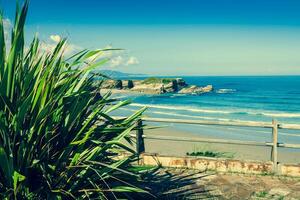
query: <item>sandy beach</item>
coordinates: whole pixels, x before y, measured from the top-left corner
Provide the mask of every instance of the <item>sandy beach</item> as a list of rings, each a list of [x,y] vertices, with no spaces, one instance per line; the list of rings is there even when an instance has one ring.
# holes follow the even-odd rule
[[[246,145],[225,144],[221,144],[201,142],[184,142],[165,140],[149,139],[145,138],[145,146],[146,152],[151,153],[157,153],[162,155],[185,156],[187,152],[204,151],[209,151],[226,153],[227,155],[231,155],[235,159],[247,160],[270,161],[271,157],[271,147],[252,146]],[[170,136],[179,137],[200,138],[204,138],[201,134],[197,135],[192,133],[182,131],[169,127],[160,128],[149,130],[145,130],[144,133],[146,136]],[[290,149],[283,148],[279,148],[279,162],[286,163],[300,163],[300,152]],[[204,136],[207,138],[214,138],[212,137]]]

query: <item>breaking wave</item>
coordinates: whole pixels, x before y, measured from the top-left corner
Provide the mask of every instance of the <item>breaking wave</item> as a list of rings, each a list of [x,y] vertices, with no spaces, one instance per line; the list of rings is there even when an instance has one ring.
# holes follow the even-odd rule
[[[203,109],[186,106],[159,105],[155,104],[146,104],[134,103],[130,105],[132,106],[139,107],[147,107],[157,109],[184,111],[192,112],[197,113],[201,113],[220,114],[228,114],[247,115],[254,115],[271,117],[284,118],[300,118],[300,113],[279,112],[267,112],[263,111],[247,110],[224,110],[214,109],[216,110],[210,109]]]
[[[236,89],[219,89],[215,92],[217,93],[224,94],[228,93],[232,93],[236,92]]]

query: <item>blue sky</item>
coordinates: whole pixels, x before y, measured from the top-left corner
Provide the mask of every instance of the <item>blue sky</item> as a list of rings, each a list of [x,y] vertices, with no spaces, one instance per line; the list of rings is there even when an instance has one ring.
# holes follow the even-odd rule
[[[110,46],[123,48],[127,50],[113,54],[111,65],[106,67],[127,72],[168,75],[277,75],[300,74],[300,1],[296,0],[174,0],[105,0],[84,0],[69,1],[49,0],[31,0],[26,34],[29,36],[38,31],[40,37],[46,42],[52,42],[55,35],[65,36],[69,38],[70,45],[73,49],[88,48],[98,48]],[[12,19],[15,5],[13,0],[0,0],[0,4],[7,18]]]

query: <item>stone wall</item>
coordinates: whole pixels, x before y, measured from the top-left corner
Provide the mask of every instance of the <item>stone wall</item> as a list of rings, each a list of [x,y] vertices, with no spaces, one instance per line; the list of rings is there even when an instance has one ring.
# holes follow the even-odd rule
[[[205,171],[206,170],[212,170],[220,172],[234,172],[238,173],[259,174],[273,174],[273,166],[272,162],[245,161],[239,160],[227,159],[219,158],[197,157],[187,157],[189,156],[184,157],[166,156],[155,154],[149,154],[145,153],[141,155],[141,160],[140,164],[145,165],[160,165],[164,167],[168,167],[185,168],[201,170]],[[279,171],[278,175],[292,176],[296,177],[300,177],[300,165],[283,164],[279,164]]]

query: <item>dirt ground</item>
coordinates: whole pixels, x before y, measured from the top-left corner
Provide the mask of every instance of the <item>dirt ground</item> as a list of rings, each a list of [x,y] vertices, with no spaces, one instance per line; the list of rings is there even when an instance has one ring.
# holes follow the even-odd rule
[[[222,174],[214,172],[202,172],[193,170],[164,168],[159,170],[149,178],[149,181],[147,187],[151,188],[152,192],[156,195],[158,199],[208,199],[235,200],[254,199],[263,200],[267,199],[286,200],[293,200],[300,199],[300,178],[283,177],[275,176],[250,175],[226,173],[227,174]]]

